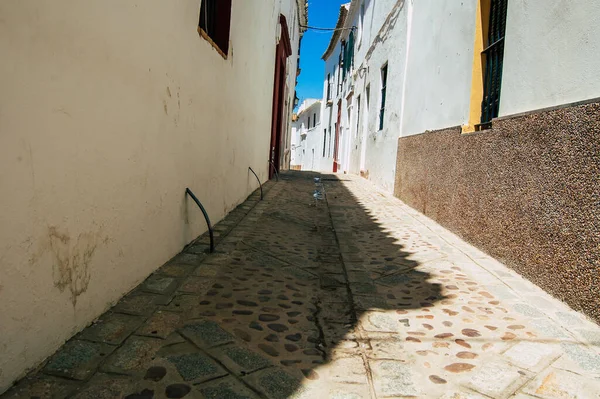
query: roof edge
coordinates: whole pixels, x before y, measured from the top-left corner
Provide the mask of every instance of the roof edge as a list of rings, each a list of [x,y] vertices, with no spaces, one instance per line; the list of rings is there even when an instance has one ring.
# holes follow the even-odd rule
[[[303,114],[312,109],[315,108],[316,105],[319,105],[319,109],[322,102],[322,100],[320,99],[315,99],[315,102],[314,102],[309,106],[296,113],[297,116],[303,115]],[[303,102],[304,104],[304,102],[309,99],[305,99]]]
[[[347,9],[348,4],[344,4],[340,6],[340,11],[337,23],[336,24],[335,30],[333,34],[329,43],[328,47],[324,53],[321,58],[326,61],[329,57],[335,48],[337,42],[341,34],[342,30],[341,30],[345,24],[345,20],[348,14],[348,7]]]
[[[298,19],[300,27],[300,34],[302,35],[306,30],[307,29],[302,26],[307,26],[308,22],[308,0],[296,0],[296,2],[298,10],[299,17]]]

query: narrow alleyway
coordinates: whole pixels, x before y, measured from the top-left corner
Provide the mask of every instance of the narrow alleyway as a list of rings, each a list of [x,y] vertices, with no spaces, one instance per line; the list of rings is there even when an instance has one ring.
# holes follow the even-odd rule
[[[500,264],[361,178],[293,172],[265,185],[265,201],[259,201],[257,192],[216,226],[217,253],[206,256],[207,237],[203,237],[162,267],[90,327],[72,339],[35,374],[27,378],[2,397],[111,398],[328,398],[343,399],[413,397],[434,398],[509,398],[518,392],[517,398],[600,398],[600,328]]]

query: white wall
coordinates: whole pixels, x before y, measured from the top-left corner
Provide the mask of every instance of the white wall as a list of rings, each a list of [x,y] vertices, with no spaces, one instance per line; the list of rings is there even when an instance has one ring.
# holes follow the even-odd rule
[[[342,94],[342,90],[338,88],[341,78],[339,68],[339,54],[341,50],[341,43],[338,41],[330,56],[325,61],[324,86],[321,113],[321,140],[323,137],[323,130],[327,129],[326,139],[323,141],[325,145],[325,156],[323,156],[323,142],[321,146],[319,170],[329,172],[333,171],[333,158],[335,142],[335,125],[337,121],[337,116],[338,102],[341,98]],[[328,106],[327,97],[327,75],[330,74],[331,99]]]
[[[467,121],[469,109],[476,7],[476,1],[453,0],[442,2],[431,0],[418,1],[364,0],[365,9],[364,23],[360,23],[361,1],[355,0],[351,6],[345,27],[359,26],[355,48],[354,72],[348,79],[354,82],[354,91],[349,98],[349,90],[341,94],[343,136],[340,143],[345,172],[361,173],[381,187],[391,192],[394,184],[398,137],[421,133],[426,130],[461,125]],[[381,105],[381,69],[387,62],[388,68],[386,103],[383,129],[379,130],[379,113]],[[325,74],[338,59],[339,45],[327,62]],[[357,124],[357,99],[360,95],[361,101],[361,121]],[[366,85],[370,86],[369,108],[366,107]],[[365,156],[364,167],[360,168],[362,152]],[[349,30],[345,32],[340,39],[347,39]],[[352,116],[347,116],[350,100]],[[333,106],[335,115],[337,103],[337,97]]]
[[[400,134],[400,118],[406,51],[407,2],[396,3],[391,1],[379,3],[374,1],[366,1],[365,23],[362,40],[358,42],[355,52],[355,64],[352,124],[349,147],[352,152],[350,156],[350,172],[363,174],[379,186],[391,192],[393,189],[396,159],[397,140]],[[384,126],[383,130],[379,130],[379,112],[381,104],[381,68],[388,63],[388,77]],[[356,98],[361,95],[361,116],[360,131],[356,135]],[[352,25],[358,26],[360,7],[353,17]],[[360,159],[362,150],[366,156],[364,169],[361,170]],[[368,110],[366,102],[366,86],[370,86],[370,98]],[[371,20],[380,25],[371,25]]]
[[[500,107],[500,116],[504,116],[593,98],[600,97],[600,80],[598,76],[600,69],[600,2],[596,0],[579,0],[575,2],[563,0],[534,1],[530,0],[509,0],[508,9],[503,76]]]
[[[395,178],[397,138],[469,123],[477,5],[479,0],[352,0],[344,28],[358,27],[355,49],[355,69],[349,79],[353,80],[354,92],[345,91],[333,98],[333,106],[329,109],[336,118],[338,99],[342,100],[342,134],[340,146],[344,171],[363,174],[384,189],[392,192]],[[600,1],[583,0],[576,5],[562,0],[541,1],[523,0],[509,0],[505,56],[500,109],[500,116],[598,97],[600,93],[600,81],[596,77],[600,64]],[[379,130],[379,113],[381,102],[381,67],[388,62],[388,78],[384,128]],[[340,42],[326,62],[325,76],[337,65]],[[356,132],[356,100],[360,96],[362,121]],[[370,105],[366,108],[366,86],[370,84]],[[360,22],[361,2],[365,6],[364,23]],[[348,104],[351,100],[353,115],[347,116]],[[349,30],[345,30],[339,40],[347,38]],[[324,112],[324,122],[326,126],[330,123]]]
[[[201,214],[183,193],[189,186],[201,200],[215,223],[258,186],[253,176],[247,174],[251,165],[263,181],[267,179],[275,50],[280,6],[291,27],[294,53],[288,61],[288,102],[293,97],[299,32],[296,0],[233,1],[230,55],[226,61],[197,32],[200,1],[72,0],[7,0],[0,3],[0,193],[0,391],[54,351],[205,229]]]
[[[294,151],[292,166],[301,166],[301,170],[309,170],[320,171],[321,161],[320,150],[322,150],[321,107],[321,101],[316,99],[305,99],[298,110],[297,119],[293,124],[293,129],[297,130],[293,137],[295,150]]]
[[[423,0],[416,2],[413,6],[405,92],[405,103],[402,115],[402,136],[422,133],[426,130],[432,130],[465,124],[469,117],[476,11],[477,1],[450,0],[441,2],[437,0]]]

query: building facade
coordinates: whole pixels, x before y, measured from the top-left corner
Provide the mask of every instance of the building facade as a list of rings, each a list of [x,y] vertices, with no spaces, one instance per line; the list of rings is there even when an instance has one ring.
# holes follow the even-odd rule
[[[333,127],[332,171],[360,174],[508,264],[578,310],[600,319],[600,287],[594,277],[600,273],[600,207],[595,189],[600,178],[598,124],[593,115],[597,114],[600,82],[592,76],[600,66],[598,47],[600,5],[594,0],[583,0],[576,8],[564,6],[562,1],[484,0],[452,1],[354,0],[341,8],[337,29],[324,56],[326,62],[323,118],[324,128]]]
[[[0,392],[49,355],[205,230],[204,218],[185,194],[187,186],[200,198],[214,222],[219,220],[259,186],[247,167],[252,167],[263,181],[269,178],[270,160],[279,169],[289,164],[290,124],[294,102],[299,41],[306,22],[306,0],[217,1],[211,0],[88,2],[13,0],[0,3],[0,160]]]
[[[321,120],[321,101],[317,99],[306,99],[300,106],[292,124],[292,140],[291,149],[292,153],[291,160],[291,169],[298,170],[320,170],[321,166],[321,157],[318,155],[321,148],[320,134]]]

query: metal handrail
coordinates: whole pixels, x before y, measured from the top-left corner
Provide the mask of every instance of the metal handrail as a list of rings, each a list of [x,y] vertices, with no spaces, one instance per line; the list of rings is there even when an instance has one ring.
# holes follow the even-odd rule
[[[279,175],[276,167],[275,166],[274,162],[271,160],[269,160],[269,163],[273,169],[275,173],[276,178],[276,182],[280,181],[279,180]]]
[[[208,228],[210,239],[210,244],[209,253],[213,253],[215,249],[213,229],[207,212],[201,203],[191,190],[188,188],[186,188],[186,194],[189,195],[198,206],[202,212],[205,218]]]
[[[257,180],[259,184],[260,188],[261,196],[260,195],[260,200],[263,200],[263,190],[262,185],[259,178],[256,173],[255,173],[251,167],[248,167],[249,170],[253,173]]]

